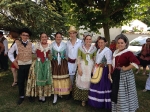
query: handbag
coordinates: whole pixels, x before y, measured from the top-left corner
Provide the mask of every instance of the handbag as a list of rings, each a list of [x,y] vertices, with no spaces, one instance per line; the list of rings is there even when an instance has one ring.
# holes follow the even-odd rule
[[[97,84],[101,79],[103,71],[103,68],[99,66],[96,70],[94,74],[91,79],[91,83]]]

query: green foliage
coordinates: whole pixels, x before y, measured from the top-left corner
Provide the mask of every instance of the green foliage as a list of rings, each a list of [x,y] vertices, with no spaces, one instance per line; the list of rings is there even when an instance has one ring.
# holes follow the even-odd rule
[[[133,32],[143,32],[135,27],[133,27]]]
[[[128,22],[133,19],[138,19],[143,17],[143,12],[147,11],[147,7],[144,6],[147,6],[149,4],[149,0],[62,0],[63,8],[64,11],[67,17],[67,21],[66,25],[74,25],[78,27],[84,25],[86,30],[88,28],[89,28],[93,31],[98,32],[100,28],[104,28],[104,34],[108,41],[110,40],[109,29],[109,28],[113,27],[117,27]],[[139,15],[140,13],[140,17]]]
[[[0,10],[0,20],[1,18],[0,25],[0,29],[9,30],[19,29],[25,27],[26,27],[30,28],[33,33],[32,39],[38,38],[38,35],[42,32],[46,32],[49,36],[52,32],[61,31],[65,32],[64,23],[64,19],[61,13],[58,12],[60,11],[57,7],[57,6],[56,2],[53,1],[49,2],[48,0],[44,0],[43,2],[39,0],[36,0],[36,2],[34,2],[30,0],[1,0],[0,5],[1,9]]]
[[[143,17],[142,21],[148,25],[149,27],[150,25],[150,5],[149,5],[148,9],[149,10],[144,13],[144,17]]]
[[[121,34],[122,33],[127,33],[129,31],[127,30],[122,30]]]

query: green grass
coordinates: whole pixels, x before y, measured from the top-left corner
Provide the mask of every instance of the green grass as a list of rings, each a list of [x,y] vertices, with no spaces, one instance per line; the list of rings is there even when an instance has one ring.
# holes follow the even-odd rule
[[[18,90],[17,86],[15,87],[11,87],[11,85],[13,81],[13,79],[11,71],[10,70],[6,72],[0,72],[0,112],[39,112],[109,112],[109,110],[97,109],[91,107],[87,105],[84,107],[81,106],[81,102],[79,101],[74,101],[73,99],[69,100],[67,100],[59,98],[58,101],[57,105],[54,106],[52,105],[53,97],[49,97],[45,103],[42,103],[38,102],[38,98],[36,98],[34,103],[31,103],[29,102],[27,96],[24,101],[21,105],[18,106],[16,103],[18,99]],[[139,73],[139,74],[135,76],[136,80],[137,90],[138,94],[139,104],[140,108],[136,111],[139,112],[150,112],[150,107],[149,109],[150,101],[150,93],[149,91],[144,93],[143,91],[142,93],[142,89],[144,89],[146,80],[148,76],[144,76]]]

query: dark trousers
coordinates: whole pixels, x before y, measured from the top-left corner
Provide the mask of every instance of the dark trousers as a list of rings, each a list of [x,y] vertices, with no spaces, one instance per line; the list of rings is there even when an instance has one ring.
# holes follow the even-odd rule
[[[27,81],[28,77],[29,70],[30,68],[30,64],[28,65],[19,65],[18,74],[18,86],[19,92],[19,96],[24,96],[25,92],[24,93],[25,85],[25,81]]]
[[[4,50],[0,55],[0,61],[1,69],[7,70],[8,68],[8,56],[6,56],[8,55],[4,56]]]

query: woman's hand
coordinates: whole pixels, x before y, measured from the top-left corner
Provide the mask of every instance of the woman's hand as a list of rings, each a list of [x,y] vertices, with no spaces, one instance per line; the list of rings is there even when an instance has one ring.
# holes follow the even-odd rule
[[[78,73],[81,77],[82,76],[82,72],[81,68],[78,68]]]
[[[112,80],[110,72],[108,75],[108,78],[111,82],[112,84]]]
[[[127,67],[123,66],[121,69],[124,71],[127,71]]]
[[[92,73],[94,73],[94,71],[95,67],[92,68]]]

